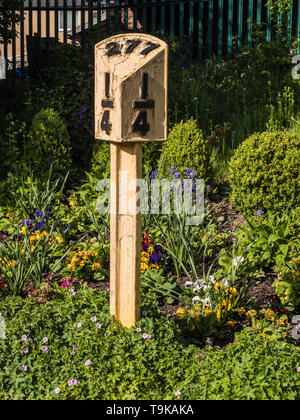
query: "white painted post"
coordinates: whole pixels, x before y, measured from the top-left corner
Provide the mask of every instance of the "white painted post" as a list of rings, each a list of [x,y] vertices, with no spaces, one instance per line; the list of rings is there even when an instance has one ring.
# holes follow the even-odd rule
[[[134,326],[140,315],[140,282],[141,260],[141,215],[136,208],[138,197],[136,180],[142,178],[142,143],[152,141],[165,141],[167,137],[167,93],[168,47],[166,43],[155,37],[144,34],[122,34],[106,39],[95,46],[95,138],[111,142],[111,222],[110,285],[110,312],[126,327]],[[128,203],[136,203],[130,207]]]

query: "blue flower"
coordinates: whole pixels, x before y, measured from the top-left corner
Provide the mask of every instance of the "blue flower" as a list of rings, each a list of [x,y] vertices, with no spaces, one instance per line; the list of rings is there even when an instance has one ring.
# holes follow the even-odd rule
[[[259,216],[262,216],[264,213],[265,212],[261,209],[260,208],[257,212],[258,217]]]
[[[157,169],[153,171],[152,171],[150,175],[150,179],[156,179],[158,176],[158,169]]]
[[[42,211],[38,211],[38,209],[35,213],[36,216],[39,217],[43,216],[43,212]]]
[[[65,226],[65,227],[62,231],[62,233],[65,233],[70,229],[69,226]]]

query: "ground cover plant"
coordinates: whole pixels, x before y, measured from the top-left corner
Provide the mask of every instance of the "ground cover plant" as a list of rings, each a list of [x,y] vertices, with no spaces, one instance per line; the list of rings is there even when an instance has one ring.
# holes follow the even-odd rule
[[[93,59],[91,53],[77,47],[59,46],[53,53],[53,65],[42,74],[43,81],[27,82],[24,96],[9,113],[1,109],[0,153],[0,399],[175,399],[299,399],[300,371],[299,326],[297,322],[300,306],[299,156],[300,146],[299,115],[299,81],[292,79],[291,53],[282,42],[260,43],[252,50],[244,48],[240,56],[225,62],[213,59],[208,63],[186,63],[175,44],[171,45],[168,118],[169,134],[166,144],[143,145],[143,176],[150,182],[164,178],[171,183],[173,195],[179,181],[182,193],[190,187],[195,194],[197,178],[204,178],[205,210],[203,222],[195,226],[189,224],[189,214],[143,214],[141,244],[142,316],[135,328],[123,329],[109,314],[109,213],[100,214],[103,190],[99,181],[110,176],[109,146],[103,142],[96,143],[93,134]],[[65,68],[66,56],[70,64]]]

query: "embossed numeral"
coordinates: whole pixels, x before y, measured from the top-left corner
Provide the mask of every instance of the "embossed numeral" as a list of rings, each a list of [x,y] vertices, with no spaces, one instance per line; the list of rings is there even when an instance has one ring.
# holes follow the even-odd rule
[[[147,55],[152,51],[158,48],[159,48],[159,44],[155,44],[149,41],[150,42],[147,42],[148,47],[141,51],[141,54],[146,56]]]
[[[103,115],[101,123],[101,128],[108,136],[110,133],[112,128],[112,124],[109,122],[110,116],[110,112],[109,110],[105,110]]]
[[[132,53],[137,46],[141,43],[141,40],[129,40],[128,39],[127,44],[130,44],[127,48],[125,52],[127,54],[128,54]]]
[[[133,133],[134,132],[138,132],[142,135],[144,136],[150,129],[150,125],[147,121],[147,111],[140,111],[137,115],[137,116],[132,126]]]
[[[106,45],[106,49],[108,49],[107,56],[112,56],[121,54],[121,52],[120,45],[116,42],[111,42]]]
[[[106,54],[109,57],[122,54],[122,45],[121,45],[117,42],[110,42],[104,47],[108,50]],[[125,54],[130,54],[140,45],[142,41],[140,40],[129,39],[126,43],[127,47],[125,51]],[[146,43],[146,48],[145,48],[139,53],[142,55],[146,56],[151,52],[156,49],[160,47],[161,46],[150,41]]]

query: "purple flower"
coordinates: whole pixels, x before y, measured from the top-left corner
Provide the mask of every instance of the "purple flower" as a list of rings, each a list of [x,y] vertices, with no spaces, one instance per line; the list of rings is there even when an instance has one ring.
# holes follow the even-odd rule
[[[211,345],[212,347],[213,343],[212,339],[208,337],[207,339],[207,343],[210,347]]]
[[[96,324],[96,328],[100,329],[102,326],[102,324],[98,323]]]
[[[261,209],[260,208],[257,212],[258,217],[259,216],[262,216],[264,213],[265,212]]]
[[[151,339],[151,335],[146,333],[143,333],[142,338],[145,339]]]
[[[46,353],[48,353],[49,350],[47,346],[42,346],[42,351]]]
[[[68,381],[68,386],[73,386],[78,384],[80,383],[76,380],[78,379],[72,379]]]
[[[71,352],[71,356],[75,356],[76,353],[73,351]]]
[[[136,331],[138,333],[142,332],[141,331],[141,328],[137,328]]]
[[[159,172],[157,168],[156,170],[152,171],[150,175],[150,179],[156,179],[158,176],[158,172]]]
[[[175,394],[176,397],[178,397],[182,394],[181,393],[180,391],[176,391]]]
[[[206,188],[208,191],[210,190],[211,186],[209,185],[207,185]]]
[[[48,342],[48,338],[46,337],[45,337],[42,339],[43,343],[47,343]]]
[[[75,345],[73,345],[72,348],[75,352],[77,350],[77,346]]]
[[[296,371],[298,372],[296,373],[300,373],[300,367],[297,367]]]
[[[27,372],[28,369],[26,365],[22,365],[22,367],[21,367],[24,372]]]
[[[26,343],[28,342],[28,337],[26,335],[22,335],[22,336],[21,340]]]
[[[91,365],[91,361],[89,360],[88,359],[85,363],[85,366],[90,366]]]
[[[28,354],[29,353],[29,349],[28,348],[24,348],[23,351],[24,354]]]
[[[94,316],[91,318],[92,322],[96,322],[97,320],[96,316]]]
[[[146,316],[147,315],[147,311],[143,310],[142,312],[142,316]]]
[[[77,328],[81,328],[82,327],[82,323],[78,323],[77,326]]]
[[[62,391],[61,390],[58,386],[55,390],[55,393],[58,394]]]

